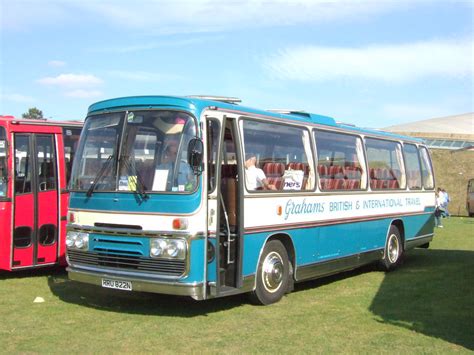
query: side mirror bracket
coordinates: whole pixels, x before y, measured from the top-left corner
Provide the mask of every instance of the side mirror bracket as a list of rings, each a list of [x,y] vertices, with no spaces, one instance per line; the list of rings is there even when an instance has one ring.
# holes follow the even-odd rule
[[[201,139],[196,137],[189,141],[187,152],[187,157],[188,163],[192,169],[194,174],[198,176],[201,175],[203,168],[203,157],[204,147],[203,143]]]

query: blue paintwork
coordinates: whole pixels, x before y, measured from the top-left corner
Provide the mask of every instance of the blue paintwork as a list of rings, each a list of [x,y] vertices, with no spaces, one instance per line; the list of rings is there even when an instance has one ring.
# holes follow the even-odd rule
[[[166,194],[162,193],[158,194],[150,193],[148,200],[143,200],[134,193],[114,192],[94,192],[90,198],[86,198],[86,193],[82,192],[71,192],[69,205],[71,209],[111,211],[142,213],[164,213],[187,214],[195,212],[199,208],[201,201],[201,190],[191,194]]]
[[[299,114],[281,114],[243,106],[217,101],[194,98],[173,96],[137,96],[133,97],[125,97],[106,100],[95,103],[90,106],[88,111],[88,115],[102,113],[113,110],[140,109],[151,109],[153,108],[183,110],[189,112],[199,120],[202,111],[210,107],[216,107],[220,109],[239,111],[249,114],[260,115],[277,119],[283,119],[298,122],[314,123],[334,127],[338,127],[359,133],[375,134],[393,139],[401,139],[422,142],[421,139],[375,130],[368,129],[351,126],[344,124],[338,124],[333,118],[308,112],[308,116]]]
[[[260,253],[267,239],[273,234],[286,234],[291,237],[295,249],[296,265],[299,267],[375,250],[384,249],[388,230],[394,218],[384,218],[377,220],[317,227],[311,228],[287,230],[276,233],[260,233],[248,234],[244,236],[243,268],[243,275],[246,276],[255,274]],[[405,239],[407,240],[433,233],[434,221],[432,213],[422,215],[408,216],[397,218],[403,221],[405,229]]]

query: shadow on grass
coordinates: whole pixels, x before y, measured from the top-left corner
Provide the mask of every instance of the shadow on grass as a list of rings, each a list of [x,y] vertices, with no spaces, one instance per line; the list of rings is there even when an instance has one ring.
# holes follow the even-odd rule
[[[247,299],[244,295],[240,295],[208,300],[202,301],[196,301],[189,297],[185,297],[138,292],[134,292],[106,289],[97,286],[75,282],[68,279],[66,271],[64,273],[52,275],[48,277],[48,284],[53,294],[64,302],[71,303],[104,311],[108,311],[132,314],[153,315],[176,317],[187,317],[201,316],[211,313],[227,310],[241,305],[247,303]]]
[[[39,268],[35,269],[31,269],[11,271],[0,271],[0,280],[15,279],[29,278],[40,277],[44,277],[49,275],[60,274],[66,273],[64,267],[56,266],[49,266],[47,267]]]
[[[429,336],[439,338],[474,351],[474,252],[470,251],[448,250],[432,250],[416,249],[410,252],[405,261],[405,265],[396,271],[387,273],[369,309],[379,317],[381,322],[399,326]]]

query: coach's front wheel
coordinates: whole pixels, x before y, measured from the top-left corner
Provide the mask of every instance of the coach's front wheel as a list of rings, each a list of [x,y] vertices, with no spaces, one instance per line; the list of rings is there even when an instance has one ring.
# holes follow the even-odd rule
[[[397,267],[401,260],[403,252],[403,246],[401,237],[398,229],[394,224],[390,228],[384,252],[384,256],[381,262],[384,269],[388,271],[393,269]]]
[[[288,254],[285,248],[281,242],[277,240],[272,240],[266,244],[261,255],[258,266],[256,278],[256,288],[251,294],[251,300],[255,303],[265,305],[274,303],[280,300],[288,289],[290,273]]]

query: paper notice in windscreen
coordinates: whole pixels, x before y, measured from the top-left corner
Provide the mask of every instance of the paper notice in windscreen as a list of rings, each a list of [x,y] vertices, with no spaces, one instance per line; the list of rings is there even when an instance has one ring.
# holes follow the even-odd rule
[[[168,175],[169,172],[168,169],[156,169],[155,172],[152,191],[166,191],[166,187],[167,183]]]

